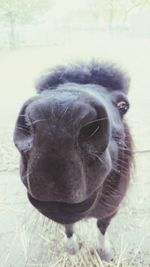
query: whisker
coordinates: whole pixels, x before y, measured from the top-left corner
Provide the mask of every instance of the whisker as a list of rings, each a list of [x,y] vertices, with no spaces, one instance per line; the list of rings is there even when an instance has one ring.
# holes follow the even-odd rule
[[[69,105],[62,113],[59,119],[63,119],[63,118],[67,112],[69,108]]]
[[[92,123],[101,121],[105,120],[109,120],[108,119],[107,117],[103,117],[103,118],[96,119],[91,121],[84,125],[84,127],[85,127],[91,124]]]
[[[100,129],[99,125],[93,132],[90,136],[90,137],[94,136],[94,134]]]
[[[119,148],[124,151],[132,151],[130,152],[134,151],[132,149],[128,149],[128,148],[124,146],[124,148],[122,145],[122,148],[119,144]]]
[[[19,126],[16,126],[16,128],[22,131],[29,133],[29,129],[24,128]]]
[[[31,125],[32,124],[33,125],[39,122],[46,121],[50,121],[50,119],[41,119],[37,120],[32,121]]]
[[[91,153],[91,155],[95,156],[100,162],[102,165],[104,162],[97,154],[93,153]]]
[[[26,117],[26,115],[24,115],[20,114],[19,117]]]
[[[119,170],[113,167],[113,170],[118,173],[123,174],[128,174],[128,170],[122,170],[124,169]]]

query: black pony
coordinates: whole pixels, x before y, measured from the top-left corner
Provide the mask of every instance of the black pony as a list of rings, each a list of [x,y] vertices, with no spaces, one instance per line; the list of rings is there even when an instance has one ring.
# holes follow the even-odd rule
[[[129,78],[121,71],[111,64],[101,64],[93,62],[92,63],[57,67],[39,80],[37,87],[38,95],[28,100],[23,106],[17,120],[14,136],[14,142],[21,154],[21,178],[27,189],[28,197],[31,203],[43,214],[49,218],[57,222],[65,225],[68,239],[67,248],[70,253],[76,253],[80,247],[73,229],[73,224],[81,219],[89,217],[93,217],[97,218],[97,225],[99,229],[99,239],[101,242],[97,248],[102,259],[109,260],[111,259],[108,243],[105,238],[105,233],[110,221],[117,211],[120,203],[126,192],[129,183],[130,175],[130,169],[132,161],[132,145],[131,136],[127,125],[124,120],[124,116],[130,106],[127,97],[129,82]]]

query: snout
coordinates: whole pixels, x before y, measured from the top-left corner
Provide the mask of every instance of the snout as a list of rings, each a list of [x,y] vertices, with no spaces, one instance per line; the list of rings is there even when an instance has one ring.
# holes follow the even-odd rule
[[[100,190],[105,179],[111,169],[111,163],[107,148],[109,143],[110,133],[110,124],[107,106],[101,98],[97,99],[82,91],[77,91],[73,92],[68,89],[63,92],[56,91],[51,94],[42,95],[32,101],[26,106],[22,110],[19,116],[15,133],[15,143],[21,153],[22,159],[22,164],[21,168],[22,178],[26,186],[29,193],[29,198],[32,204],[44,214],[48,217],[54,217],[58,214],[65,218],[70,216],[75,219],[73,214],[77,214],[82,217],[84,213],[88,212],[95,200],[97,195],[97,190]],[[60,220],[58,215],[56,219]]]
[[[34,198],[28,193],[28,196],[29,200],[34,207],[38,209],[41,213],[50,219],[51,219],[59,223],[65,224],[72,223],[76,222],[76,221],[80,220],[86,216],[88,216],[89,212],[94,208],[100,194],[100,192],[96,191],[88,198],[84,201],[77,204],[71,204],[62,202],[58,202],[50,201],[49,202],[45,201],[41,201]]]

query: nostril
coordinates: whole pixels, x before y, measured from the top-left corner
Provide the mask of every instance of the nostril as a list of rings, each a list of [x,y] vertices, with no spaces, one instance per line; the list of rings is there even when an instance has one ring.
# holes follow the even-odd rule
[[[83,153],[91,154],[91,152],[94,152],[103,153],[108,145],[110,136],[110,123],[108,114],[107,110],[104,105],[103,106],[102,104],[94,108],[97,110],[97,116],[91,120],[90,120],[80,128],[79,134],[78,137],[78,141],[80,148],[85,152]],[[92,160],[91,162],[95,163],[96,159],[94,161]]]
[[[96,119],[98,120],[93,120],[93,121],[88,123],[80,129],[79,138],[84,139],[88,139],[96,136],[100,134],[101,127],[100,120],[101,119]]]

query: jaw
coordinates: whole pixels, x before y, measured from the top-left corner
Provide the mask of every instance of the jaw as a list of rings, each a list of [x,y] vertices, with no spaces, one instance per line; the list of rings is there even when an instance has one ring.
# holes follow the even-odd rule
[[[95,204],[96,204],[99,193],[99,191],[95,191],[89,198],[82,202],[75,204],[66,203],[60,202],[55,202],[49,201],[51,202],[43,201],[42,201],[35,199],[28,193],[28,196],[29,200],[33,206],[37,209],[44,215],[50,219],[54,220],[55,222],[63,224],[67,224],[74,223],[82,219],[87,216],[90,212],[93,207],[94,209]]]

